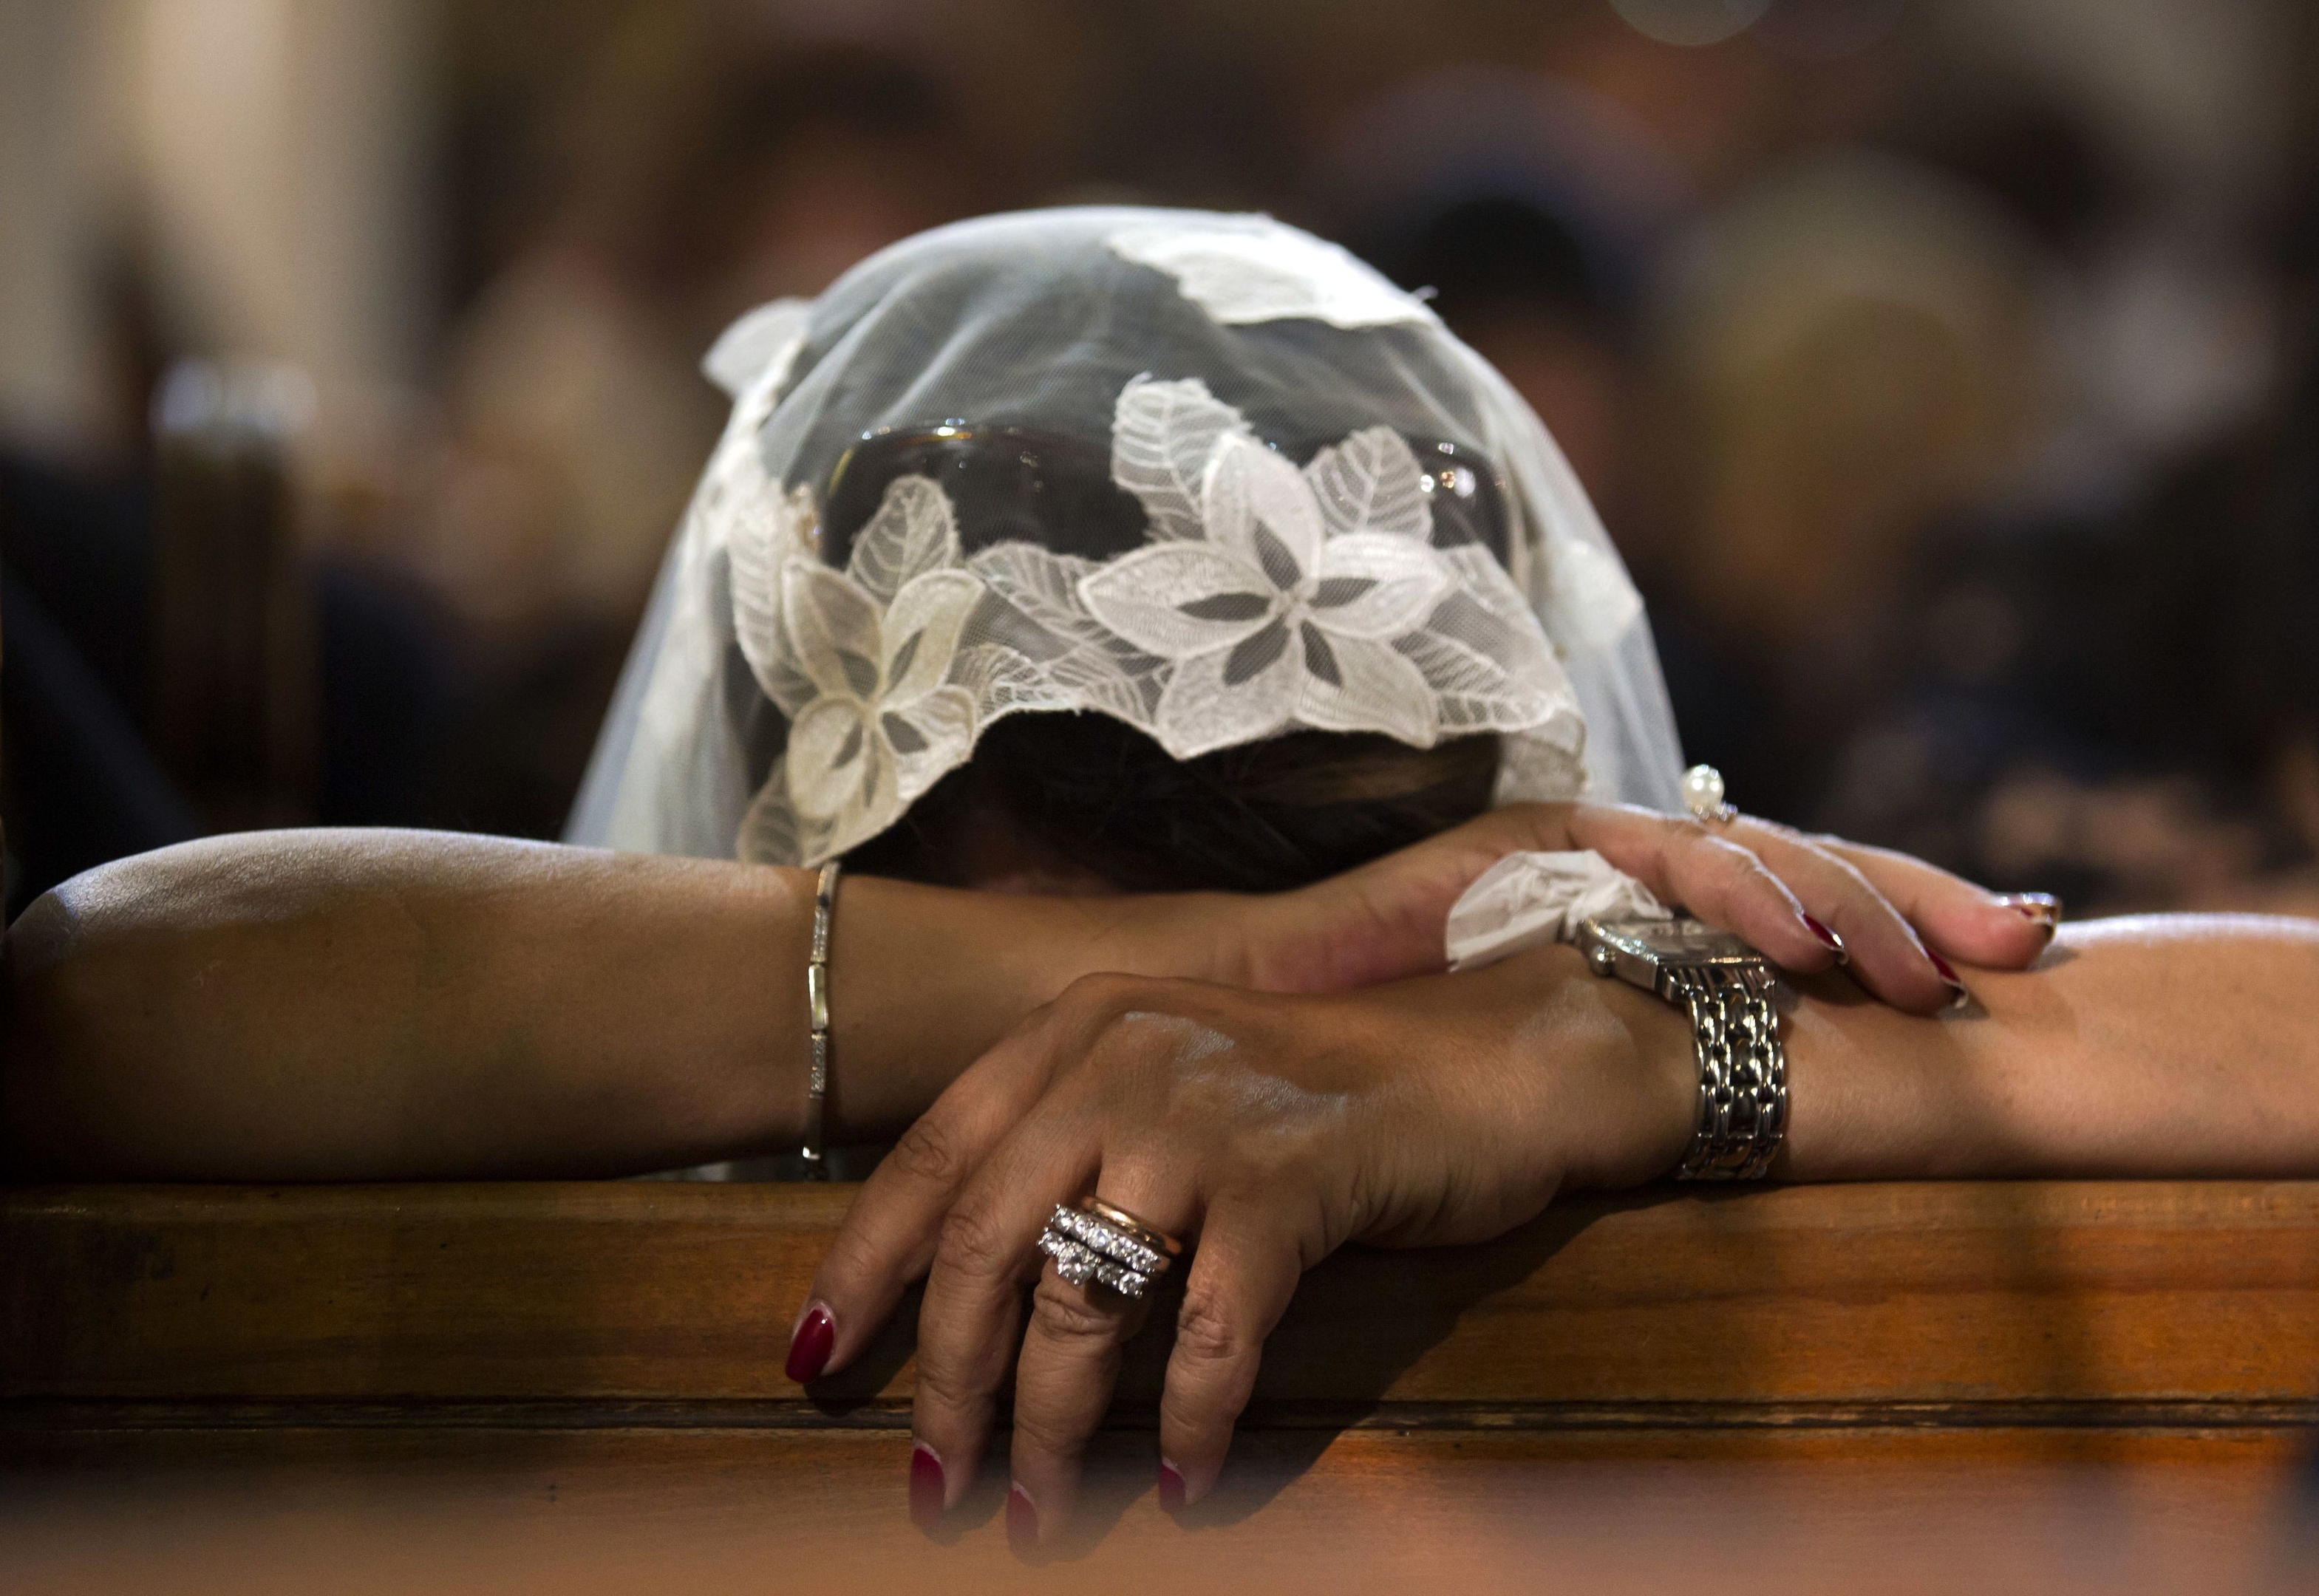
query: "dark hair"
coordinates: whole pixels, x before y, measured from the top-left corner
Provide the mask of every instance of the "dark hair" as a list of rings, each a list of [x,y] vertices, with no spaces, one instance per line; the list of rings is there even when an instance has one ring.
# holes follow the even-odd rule
[[[890,830],[853,852],[848,862],[862,872],[959,886],[969,828],[1002,826],[1030,852],[1090,871],[1125,891],[1287,889],[1328,877],[1456,825],[1489,807],[1500,756],[1495,735],[1466,735],[1419,750],[1379,734],[1302,730],[1179,762],[1136,728],[1097,713],[1022,713],[998,722],[983,735],[970,762],[941,780]]]

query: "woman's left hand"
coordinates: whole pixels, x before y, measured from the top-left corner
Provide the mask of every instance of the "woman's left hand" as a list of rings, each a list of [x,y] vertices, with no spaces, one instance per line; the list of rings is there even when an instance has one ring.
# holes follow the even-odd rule
[[[1950,1005],[1963,988],[1950,961],[1992,969],[2026,969],[2042,954],[2054,933],[2059,905],[2044,896],[1999,895],[1904,854],[1806,834],[1747,816],[1716,824],[1620,805],[1521,803],[1506,806],[1383,858],[1299,890],[1239,901],[1241,956],[1214,973],[1234,984],[1273,990],[1330,991],[1430,972],[1442,967],[1445,921],[1460,894],[1509,852],[1592,849],[1668,903],[1741,937],[1789,973],[1811,976],[1843,963],[1863,988],[1899,1010],[1928,1015]],[[1194,908],[1190,934],[1207,947],[1217,943],[1215,911],[1189,897],[1169,901]]]
[[[1104,1287],[1068,1285],[1034,1249],[1052,1210],[1094,1194],[1187,1242],[1184,1286],[1160,1416],[1162,1501],[1196,1501],[1212,1486],[1255,1381],[1262,1347],[1304,1270],[1349,1240],[1409,1246],[1478,1242],[1529,1220],[1561,1188],[1634,1185],[1672,1168],[1690,1132],[1694,1083],[1687,1023],[1666,1004],[1592,975],[1570,948],[1520,954],[1489,969],[1314,997],[1261,995],[1209,984],[1107,976],[1082,978],[962,1075],[885,1159],[853,1208],[819,1273],[792,1348],[790,1374],[807,1379],[858,1357],[914,1278],[927,1276],[918,1337],[912,1513],[927,1522],[966,1492],[992,1429],[1006,1375],[1015,1371],[1009,1537],[1051,1539],[1073,1510],[1081,1453],[1109,1404],[1123,1341],[1141,1325],[1146,1308]],[[1037,1278],[1026,1328],[1022,1287]]]

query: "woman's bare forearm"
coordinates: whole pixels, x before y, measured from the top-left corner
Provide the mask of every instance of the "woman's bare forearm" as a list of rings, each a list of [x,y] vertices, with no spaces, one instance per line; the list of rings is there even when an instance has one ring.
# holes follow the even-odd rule
[[[9,932],[0,1038],[0,1147],[13,1173],[142,1178],[387,1178],[638,1171],[794,1146],[803,1119],[808,1028],[804,974],[813,913],[811,872],[427,833],[311,831],[219,837],[88,871],[37,903]],[[1134,903],[999,897],[849,877],[834,926],[832,1141],[890,1134],[1008,1028],[1083,969],[1163,962]]]
[[[432,834],[308,831],[212,839],[89,871],[43,899],[10,930],[0,973],[0,1167],[17,1176],[293,1179],[618,1173],[794,1146],[805,1105],[809,872]],[[2319,923],[2273,919],[2161,917],[2075,926],[2031,973],[1967,972],[1975,1004],[1935,1022],[1873,1004],[1841,979],[1812,983],[1789,1020],[1792,1123],[1782,1172],[1799,1179],[2089,1174],[2319,1173],[2319,1032],[2302,995],[2319,988]],[[894,1132],[1032,1009],[1089,970],[1245,979],[1248,916],[1203,898],[1017,899],[850,877],[835,919],[833,1141]]]
[[[2271,917],[2170,915],[2098,921],[2067,928],[2038,968],[2024,973],[1964,972],[1973,1002],[1935,1022],[1909,1017],[1820,984],[1791,1012],[1790,1029],[1791,1130],[1779,1174],[1798,1180],[2034,1177],[2282,1177],[2319,1175],[2319,1019],[2310,997],[2319,991],[2319,922]]]

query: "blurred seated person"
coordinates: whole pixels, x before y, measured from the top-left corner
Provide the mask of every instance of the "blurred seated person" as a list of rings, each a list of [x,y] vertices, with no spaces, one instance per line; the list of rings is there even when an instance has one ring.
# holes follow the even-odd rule
[[[1544,421],[1606,522],[1628,548],[1650,496],[1632,477],[1643,455],[1632,446],[1647,428],[1639,362],[1639,315],[1656,263],[1692,212],[1691,181],[1647,126],[1622,107],[1575,84],[1538,72],[1466,67],[1425,75],[1350,115],[1324,161],[1322,203],[1358,254],[1403,287],[1423,293],[1451,330],[1491,362]]]
[[[0,630],[7,644],[0,676],[0,807],[14,823],[7,908],[12,915],[44,890],[94,865],[194,837],[203,830],[194,811],[154,755],[139,717],[148,690],[145,610],[148,495],[141,477],[97,483],[0,454]]]
[[[1950,520],[1926,532],[1913,586],[1922,600],[1897,636],[1908,670],[1845,751],[1817,819],[1999,879],[2053,882],[2077,900],[2110,909],[2262,909],[2309,913],[2319,907],[2319,503],[2311,462],[2319,456],[2319,362],[2306,357],[2278,406],[2235,435],[2178,464],[2142,500],[2116,512]]]
[[[697,371],[696,349],[740,304],[819,291],[840,269],[901,237],[972,209],[966,135],[948,90],[931,67],[883,45],[835,43],[676,59],[690,69],[640,73],[633,53],[610,50],[552,127],[562,185],[547,216],[492,276],[455,329],[443,399],[447,432],[426,501],[408,529],[410,557],[482,635],[502,649],[519,649],[560,626],[596,625],[623,643],[641,610],[666,537],[717,425],[716,394]]]
[[[552,835],[568,808],[672,524],[717,427],[717,397],[697,370],[696,349],[737,307],[779,293],[816,293],[840,267],[904,235],[973,207],[970,141],[939,74],[903,51],[869,43],[735,50],[712,59],[677,55],[686,71],[638,74],[635,52],[610,50],[553,126],[559,187],[541,221],[487,282],[453,329],[436,437],[414,462],[411,501],[374,554],[419,578],[456,618],[472,690],[433,814],[466,828]]]
[[[231,822],[209,807],[205,773],[173,761],[189,728],[165,739],[155,699],[156,491],[151,462],[140,458],[112,471],[73,470],[0,451],[0,599],[10,650],[0,681],[5,777],[0,798],[18,839],[7,908],[13,913],[62,879],[106,861],[188,839]],[[291,555],[289,574],[311,623],[311,649],[276,663],[311,673],[296,699],[311,717],[311,766],[297,790],[277,795],[301,816],[332,825],[438,821],[445,764],[461,712],[449,642],[423,599],[371,568],[331,555]]]
[[[1862,150],[1815,155],[1760,178],[1711,213],[1665,272],[1647,316],[1656,374],[1669,397],[1661,436],[1681,441],[1657,459],[1664,514],[1639,554],[1672,690],[1690,746],[1782,819],[1809,822],[1845,738],[1890,688],[1898,627],[1917,606],[1909,556],[1919,527],[1992,497],[2026,461],[2048,428],[2050,365],[2035,246],[2002,210],[1958,181],[1899,156]]]
[[[1914,861],[1738,817],[1680,762],[1639,605],[1585,498],[1527,406],[1420,303],[1321,241],[1261,219],[1107,208],[1027,213],[942,229],[866,261],[816,302],[753,314],[711,356],[737,403],[670,556],[573,828],[622,852],[399,833],[266,834],[191,844],[92,873],[43,898],[8,935],[0,1144],[12,1172],[43,1177],[329,1179],[618,1174],[908,1130],[863,1190],[798,1319],[788,1370],[806,1382],[852,1361],[923,1274],[911,1509],[930,1521],[967,1492],[1015,1370],[1010,1532],[1046,1540],[1070,1517],[1080,1452],[1148,1300],[1054,1227],[1075,1203],[1145,1285],[1192,1241],[1158,1439],[1163,1492],[1190,1502],[1214,1484],[1268,1336],[1304,1269],[1349,1240],[1411,1247],[1481,1241],[1529,1220],[1560,1191],[1629,1186],[1674,1172],[1801,1178],[2311,1173],[2319,1169],[2319,1047],[2300,995],[2319,977],[2319,924],[2283,920],[2115,922],[2058,932],[2052,900],[1998,897]],[[1576,878],[1634,952],[1595,964],[1539,924],[1443,966],[1464,912],[1508,861]],[[1684,1009],[1641,975],[1668,901],[1746,939]],[[1712,1112],[1709,1027],[1745,1054],[1745,1114]]]

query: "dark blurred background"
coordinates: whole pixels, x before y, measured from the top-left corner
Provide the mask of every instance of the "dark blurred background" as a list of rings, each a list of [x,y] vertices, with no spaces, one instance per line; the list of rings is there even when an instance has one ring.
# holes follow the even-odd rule
[[[402,823],[555,835],[660,555],[722,416],[697,358],[734,314],[776,293],[811,293],[869,250],[931,224],[989,210],[1096,198],[1265,210],[1333,236],[1415,287],[1531,398],[1594,496],[1649,599],[1688,752],[1721,766],[1746,807],[1915,851],[2003,886],[2062,891],[2077,909],[2319,906],[2319,8],[2297,0],[0,0],[0,545],[10,906],[89,863],[205,831],[276,823]]]

